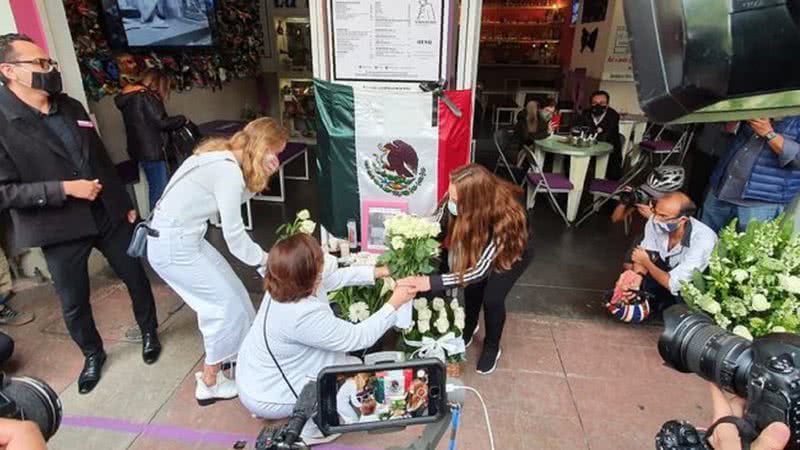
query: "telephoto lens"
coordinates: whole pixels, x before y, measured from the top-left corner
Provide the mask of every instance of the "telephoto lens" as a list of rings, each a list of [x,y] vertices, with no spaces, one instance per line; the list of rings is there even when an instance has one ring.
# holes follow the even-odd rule
[[[60,426],[62,417],[62,407],[59,397],[48,384],[36,378],[24,376],[16,377],[8,377],[0,372],[0,416],[6,418],[32,421],[37,424],[45,439],[48,440],[56,433]]]
[[[753,363],[753,353],[750,341],[732,334],[715,324],[711,318],[704,314],[690,312],[685,305],[675,305],[664,311],[664,331],[658,342],[659,353],[668,366],[685,373],[694,373],[724,389],[746,398],[748,377]]]

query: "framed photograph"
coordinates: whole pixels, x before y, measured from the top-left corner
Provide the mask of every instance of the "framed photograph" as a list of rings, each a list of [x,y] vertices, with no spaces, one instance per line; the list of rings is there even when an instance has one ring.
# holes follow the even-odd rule
[[[361,247],[362,251],[377,253],[382,253],[388,249],[385,243],[385,228],[384,224],[387,219],[391,217],[408,211],[408,203],[405,201],[381,201],[363,200],[361,204],[361,235],[362,243]]]

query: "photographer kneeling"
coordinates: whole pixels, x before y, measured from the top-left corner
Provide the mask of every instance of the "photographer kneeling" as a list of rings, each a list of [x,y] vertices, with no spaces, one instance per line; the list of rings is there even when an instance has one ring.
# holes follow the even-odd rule
[[[632,268],[622,274],[617,284],[618,292],[622,292],[623,297],[633,297],[632,291],[640,290],[650,295],[653,303],[649,306],[654,313],[659,313],[669,306],[682,301],[679,297],[681,282],[690,280],[695,270],[703,271],[707,267],[717,240],[716,234],[707,226],[692,217],[696,210],[695,204],[684,193],[677,192],[664,195],[658,200],[652,210],[652,214],[645,226],[644,237],[639,245],[633,250],[630,263]]]
[[[311,236],[300,233],[278,242],[270,251],[265,280],[266,293],[252,327],[248,333],[239,352],[236,379],[241,403],[254,415],[267,419],[282,419],[290,416],[299,394],[308,381],[315,380],[322,368],[361,362],[346,353],[370,347],[395,324],[398,309],[416,295],[416,291],[398,285],[387,304],[364,321],[356,324],[337,318],[324,298],[326,291],[348,285],[369,284],[386,269],[367,267],[357,267],[335,271],[340,272],[348,271],[352,276],[337,276],[335,281],[339,286],[330,286],[330,276],[323,278],[324,257],[320,244]],[[303,436],[306,443],[311,444],[317,436]]]

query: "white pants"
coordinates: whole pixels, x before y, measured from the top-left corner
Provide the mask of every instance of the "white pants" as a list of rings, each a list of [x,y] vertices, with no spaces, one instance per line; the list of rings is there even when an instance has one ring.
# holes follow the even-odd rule
[[[246,288],[222,255],[203,238],[207,226],[191,229],[171,227],[171,223],[164,221],[154,222],[153,226],[159,233],[159,238],[149,237],[147,254],[150,264],[157,273],[196,313],[205,348],[205,363],[211,365],[234,360],[255,316],[255,311]]]

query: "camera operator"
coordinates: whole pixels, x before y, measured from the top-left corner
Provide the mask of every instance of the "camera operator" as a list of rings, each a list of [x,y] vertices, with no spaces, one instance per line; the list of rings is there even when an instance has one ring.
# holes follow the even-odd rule
[[[0,450],[47,450],[44,438],[37,424],[35,422],[1,418],[0,421]]]
[[[790,440],[790,428],[782,422],[775,422],[766,427],[751,445],[750,450],[783,450]],[[739,397],[735,397],[729,400],[720,388],[711,382],[711,393],[713,408],[713,423],[728,416],[743,417],[745,400]],[[735,425],[728,423],[723,423],[716,427],[709,441],[714,450],[741,450],[742,448],[739,432]]]
[[[641,290],[652,294],[655,304],[650,306],[654,312],[659,312],[679,301],[680,282],[689,280],[695,270],[705,270],[717,240],[716,234],[707,226],[692,217],[696,210],[695,204],[684,193],[676,192],[664,195],[655,204],[652,210],[652,215],[645,226],[644,238],[631,255],[632,270],[642,277]]]

